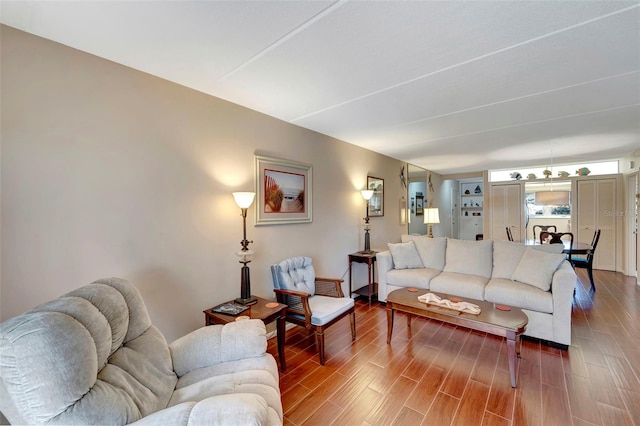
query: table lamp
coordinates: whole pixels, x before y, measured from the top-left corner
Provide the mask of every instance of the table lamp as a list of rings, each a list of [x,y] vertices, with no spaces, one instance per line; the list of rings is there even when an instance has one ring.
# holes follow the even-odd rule
[[[440,224],[439,217],[439,212],[438,208],[426,208],[424,212],[424,223],[428,225],[428,232],[427,236],[430,238],[433,238],[433,234],[432,232],[433,228],[433,224]]]

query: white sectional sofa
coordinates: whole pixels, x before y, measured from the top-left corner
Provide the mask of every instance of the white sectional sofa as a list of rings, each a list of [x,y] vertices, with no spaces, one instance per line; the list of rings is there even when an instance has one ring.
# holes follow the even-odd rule
[[[394,290],[405,287],[412,287],[521,308],[530,319],[524,335],[541,339],[565,347],[571,344],[571,310],[576,278],[574,270],[561,252],[562,244],[532,246],[500,240],[469,241],[445,238],[429,238],[425,236],[402,235],[400,243],[389,243],[389,250],[377,253],[379,301],[385,302],[387,294]]]

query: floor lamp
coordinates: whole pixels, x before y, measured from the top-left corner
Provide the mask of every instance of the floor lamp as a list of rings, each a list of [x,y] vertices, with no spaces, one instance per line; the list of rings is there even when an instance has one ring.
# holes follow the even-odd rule
[[[251,192],[234,192],[233,195],[237,204],[241,209],[241,214],[243,218],[243,239],[241,242],[242,250],[236,254],[241,258],[239,262],[243,264],[241,271],[241,297],[236,299],[235,302],[245,305],[249,305],[257,302],[256,298],[251,296],[250,281],[250,271],[247,264],[251,262],[253,251],[249,250],[248,245],[253,242],[246,239],[246,222],[247,210],[252,203],[255,197],[255,193]]]
[[[364,218],[365,222],[364,228],[365,232],[365,236],[364,249],[361,253],[367,253],[367,254],[371,253],[370,244],[370,234],[369,232],[371,228],[369,222],[369,202],[373,195],[374,190],[362,190],[361,192],[362,196],[366,202],[366,217]]]
[[[428,225],[428,232],[427,236],[430,238],[433,238],[433,224],[440,224],[439,217],[439,212],[438,208],[430,208],[426,208],[424,212],[424,223]]]

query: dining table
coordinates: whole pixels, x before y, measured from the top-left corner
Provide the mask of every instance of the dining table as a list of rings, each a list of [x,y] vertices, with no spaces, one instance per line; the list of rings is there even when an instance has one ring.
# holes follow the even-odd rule
[[[562,240],[563,246],[564,246],[563,253],[567,254],[576,255],[587,255],[591,247],[589,243],[575,242],[574,240],[573,246],[570,245],[570,241],[566,240]],[[539,240],[532,239],[528,239],[524,241],[526,245],[539,245],[541,244]]]

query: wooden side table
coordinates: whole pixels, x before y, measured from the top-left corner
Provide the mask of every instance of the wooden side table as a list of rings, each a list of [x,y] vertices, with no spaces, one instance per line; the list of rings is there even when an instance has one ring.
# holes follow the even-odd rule
[[[349,288],[350,294],[355,293],[361,296],[367,297],[370,307],[372,298],[377,297],[377,284],[374,280],[375,274],[375,268],[376,254],[375,250],[370,252],[357,252],[348,255],[349,261]],[[368,281],[367,285],[352,291],[352,266],[353,262],[360,263],[366,263],[368,267]]]
[[[280,362],[280,367],[283,372],[286,368],[284,349],[285,337],[286,330],[285,325],[285,315],[287,306],[283,304],[277,304],[277,306],[271,308],[267,307],[267,303],[277,303],[254,295],[257,299],[257,303],[250,305],[249,309],[236,316],[228,315],[216,312],[210,308],[204,311],[205,317],[205,325],[223,325],[234,321],[241,316],[248,316],[252,319],[258,319],[263,321],[265,325],[275,321],[277,325],[277,341],[278,355]]]

